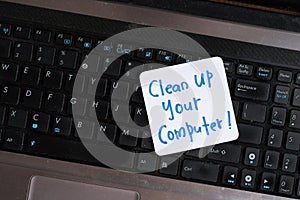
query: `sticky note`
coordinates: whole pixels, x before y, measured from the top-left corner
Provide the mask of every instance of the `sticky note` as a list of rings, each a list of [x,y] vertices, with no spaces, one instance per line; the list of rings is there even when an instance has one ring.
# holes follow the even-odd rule
[[[214,145],[235,140],[237,139],[239,135],[227,80],[223,62],[220,57],[216,57],[152,70],[141,73],[140,80],[154,146],[156,153],[161,156]]]

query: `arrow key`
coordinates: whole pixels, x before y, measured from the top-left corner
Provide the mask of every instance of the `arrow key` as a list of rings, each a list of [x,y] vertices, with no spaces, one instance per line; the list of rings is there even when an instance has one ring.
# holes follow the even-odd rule
[[[265,172],[262,174],[261,185],[260,189],[266,191],[274,191],[275,183],[276,179],[276,175],[272,173]]]
[[[222,180],[224,184],[231,185],[236,185],[238,170],[238,168],[230,166],[225,166],[224,169],[223,178]]]

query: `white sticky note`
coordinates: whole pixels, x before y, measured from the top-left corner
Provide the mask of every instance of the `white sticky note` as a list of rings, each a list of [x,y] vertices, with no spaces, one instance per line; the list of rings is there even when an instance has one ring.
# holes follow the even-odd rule
[[[153,141],[156,153],[161,156],[185,151],[227,142],[237,139],[239,135],[233,108],[226,76],[222,59],[217,57],[197,61],[153,70],[144,72],[140,75],[140,80],[150,126]]]

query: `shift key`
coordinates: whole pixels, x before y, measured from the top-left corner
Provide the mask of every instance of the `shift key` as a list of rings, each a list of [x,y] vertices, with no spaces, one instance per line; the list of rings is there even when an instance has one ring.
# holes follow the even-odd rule
[[[270,84],[260,82],[256,82],[252,81],[238,79],[236,82],[235,92],[235,96],[249,99],[263,101],[267,101],[269,96],[270,90]]]

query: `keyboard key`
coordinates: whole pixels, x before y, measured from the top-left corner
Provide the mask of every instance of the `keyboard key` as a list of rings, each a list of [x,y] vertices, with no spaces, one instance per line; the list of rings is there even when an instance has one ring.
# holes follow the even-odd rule
[[[278,166],[280,153],[279,152],[271,151],[266,151],[266,153],[264,163],[264,167],[268,169],[277,169]]]
[[[115,46],[115,53],[121,55],[125,54],[127,55],[131,55],[132,47],[130,44],[118,43],[117,43],[113,46]]]
[[[178,172],[179,160],[177,157],[165,156],[166,157],[161,157],[159,167],[160,170],[159,171],[161,174],[172,175],[176,176]]]
[[[111,85],[111,89],[112,93],[116,94],[111,98],[113,98],[119,100],[126,100],[128,98],[129,92],[129,86],[130,86],[128,82],[122,81],[112,81]]]
[[[293,193],[294,181],[294,177],[283,175],[280,177],[279,186],[279,193],[285,194],[289,194],[289,195]]]
[[[298,184],[296,194],[299,198],[300,195],[300,180],[298,180]]]
[[[63,111],[65,100],[65,95],[60,93],[53,93],[51,92],[46,94],[45,104],[45,108],[47,111],[61,113]]]
[[[77,65],[78,57],[78,52],[73,50],[62,50],[59,52],[58,61],[58,66],[61,67],[69,69],[76,69]]]
[[[31,44],[21,42],[17,42],[16,44],[15,42],[14,56],[13,54],[14,59],[18,60],[19,61],[31,62],[32,61],[33,51],[34,46]]]
[[[137,146],[139,130],[137,129],[132,128],[122,127],[119,139],[119,144],[122,145],[133,147]]]
[[[294,110],[292,110],[290,115],[290,119],[289,126],[291,128],[300,129],[300,111]]]
[[[39,90],[33,89],[27,89],[23,91],[23,96],[22,103],[24,106],[36,109],[39,109],[41,106],[43,93]]]
[[[59,45],[70,46],[72,45],[72,35],[68,34],[60,33],[56,35],[56,38],[55,43]]]
[[[16,81],[18,76],[19,69],[19,65],[14,63],[8,62],[3,62],[1,63],[0,74],[0,80],[9,81]]]
[[[38,64],[52,66],[54,64],[56,49],[52,47],[44,46],[38,46],[37,48],[36,61]]]
[[[11,26],[7,24],[0,24],[0,36],[10,36],[11,32]]]
[[[254,69],[253,65],[245,64],[238,64],[237,69],[237,74],[240,75],[248,76],[252,76],[253,72],[253,67]]]
[[[280,148],[282,144],[283,132],[282,130],[274,129],[270,129],[269,132],[268,138],[268,142],[267,144],[269,147]]]
[[[135,123],[138,125],[143,127],[149,124],[148,119],[147,113],[145,108],[141,107],[136,107],[134,111],[134,116],[133,118]]]
[[[0,53],[0,57],[3,58],[8,58],[10,55],[11,50],[12,46],[12,42],[9,40],[4,39],[0,39],[0,49],[1,49]]]
[[[282,166],[282,171],[294,173],[296,171],[297,161],[298,163],[298,158],[297,156],[292,154],[286,154],[288,153],[284,154]]]
[[[150,60],[153,58],[153,49],[144,48],[140,48],[135,52],[137,52],[136,55],[139,59],[140,58]]]
[[[63,72],[55,70],[50,69],[45,71],[44,80],[44,87],[49,88],[56,89],[60,89],[62,84],[63,74]]]
[[[239,136],[238,141],[246,143],[259,144],[261,144],[262,136],[263,132],[263,128],[262,127],[254,126],[244,124],[240,124],[238,125],[239,131]]]
[[[93,44],[92,45],[92,40],[91,38],[83,37],[78,37],[76,41],[75,47],[76,46],[78,48],[89,50],[92,48]]]
[[[103,70],[104,74],[111,76],[119,77],[121,75],[122,69],[122,60],[120,59],[118,59],[114,61],[111,63],[110,59],[105,59],[104,62],[103,67],[104,65]]]
[[[286,149],[292,150],[299,151],[300,145],[300,133],[292,132],[288,132],[287,140],[286,145]]]
[[[293,76],[292,72],[283,70],[280,70],[278,73],[278,75],[277,80],[281,82],[290,83],[292,80],[292,76]]]
[[[261,190],[273,192],[275,188],[276,180],[276,174],[267,172],[265,172],[262,174],[261,185],[260,190],[261,188]]]
[[[285,125],[286,117],[286,112],[287,112],[285,108],[275,107],[273,107],[272,112],[271,120],[271,124],[279,126],[283,126]]]
[[[9,112],[8,121],[8,126],[19,128],[26,128],[28,116],[28,112],[20,109],[17,109],[11,108]]]
[[[38,132],[44,132],[44,133],[48,132],[49,128],[50,120],[50,115],[38,112],[34,112],[32,115],[31,126],[32,129]]]
[[[245,153],[244,164],[250,166],[256,166],[258,165],[260,150],[255,148],[247,147]]]
[[[6,130],[4,139],[4,143],[3,147],[7,149],[18,151],[22,150],[23,149],[24,141],[25,134],[22,132],[17,131],[13,130]]]
[[[279,86],[276,86],[274,101],[275,103],[284,104],[288,104],[289,100],[290,92],[290,88],[285,86],[277,85]]]
[[[297,73],[296,80],[296,84],[300,85],[300,73]]]
[[[87,105],[87,99],[79,98],[74,98],[76,97],[72,98],[73,97],[69,98],[68,105],[68,113],[71,114],[83,116],[85,114]]]
[[[224,61],[224,65],[226,73],[228,74],[232,74],[234,70],[234,62],[228,61]]]
[[[199,180],[213,182],[217,182],[220,168],[221,167],[217,164],[201,162],[201,161],[184,160],[183,164],[182,169],[181,175],[185,178]]]
[[[80,68],[81,68],[82,71],[85,71],[93,73],[98,72],[99,70],[102,66],[102,61],[100,55],[92,53],[91,53],[87,55],[85,55],[83,60]]]
[[[256,171],[253,170],[243,169],[242,173],[241,182],[241,187],[248,188],[253,188],[255,187],[256,179]]]
[[[223,175],[222,182],[227,185],[234,185],[232,186],[236,185],[237,181],[238,172],[238,168],[236,167],[229,166],[225,166],[224,169]]]
[[[1,89],[0,102],[8,104],[17,105],[19,102],[21,89],[17,87],[13,86],[3,86]]]
[[[73,88],[75,88],[74,92],[76,92],[78,94],[82,93],[84,89],[85,85],[85,77],[81,75],[77,74],[77,75],[73,73],[67,73],[65,76],[65,89],[68,93],[72,93],[73,92]],[[74,85],[75,83],[75,78],[76,80],[76,85]],[[101,84],[100,82],[99,84]]]
[[[5,120],[6,112],[6,107],[2,106],[0,106],[0,125],[3,125]]]
[[[143,64],[143,63],[135,61],[127,61],[125,65],[125,72],[127,72],[123,75],[127,78],[135,80],[139,79],[140,74],[142,73],[144,69]]]
[[[61,135],[70,136],[72,127],[72,122],[73,122],[71,118],[63,117],[59,116],[55,116],[53,122],[52,131],[54,134]]]
[[[141,142],[141,148],[149,150],[152,150],[153,152],[154,148],[153,140],[152,140],[150,131],[146,130],[145,130],[141,133],[143,136],[143,138]]]
[[[94,76],[92,77],[87,77],[88,79],[88,87],[87,85],[88,90],[88,94],[92,95],[96,95],[98,97],[104,97],[106,94],[109,88],[108,87],[108,83],[107,79],[103,79],[102,77],[99,81],[99,77],[94,77]],[[78,86],[79,90],[78,88],[79,92],[81,89],[80,85],[79,85],[75,87],[77,88]],[[78,89],[74,90],[77,91],[77,90]]]
[[[296,88],[294,91],[293,98],[292,106],[293,104],[293,106],[297,106],[300,107],[300,89]]]
[[[75,119],[74,123],[76,128],[76,131],[75,136],[78,137],[85,139],[92,139],[94,135],[94,131],[95,123],[91,121]]]
[[[272,76],[272,68],[264,67],[259,67],[258,66],[257,71],[256,77],[263,80],[271,80]]]
[[[87,161],[95,163],[95,159],[90,155],[86,149],[81,143],[76,141],[63,139],[59,137],[55,137],[41,134],[30,134],[28,138],[26,148],[26,152],[33,154],[43,155],[61,158],[68,159],[76,160]]]
[[[16,26],[14,30],[14,37],[22,39],[30,39],[31,33],[31,29],[27,27],[20,26]]]
[[[157,161],[158,159],[156,155],[152,154],[139,154],[138,158],[137,159],[137,169],[140,171],[144,171],[151,172],[155,170],[156,169]]]
[[[34,40],[41,42],[47,43],[50,42],[51,38],[51,32],[49,31],[44,30],[40,29],[37,29],[34,34]]]
[[[239,110],[239,104],[241,104],[237,101],[231,101],[233,102],[233,106],[236,118],[238,116]]]
[[[235,92],[235,96],[248,99],[262,101],[267,101],[269,96],[270,90],[270,84],[258,82],[251,81],[239,79],[236,82]]]
[[[144,103],[144,99],[143,97],[142,90],[139,86],[138,88],[133,94],[131,100],[136,103]]]
[[[129,111],[130,111],[128,106],[122,104],[116,103],[115,103],[111,105],[111,110],[113,115],[112,115],[115,121],[117,122],[128,123],[129,121],[130,115]]]
[[[96,111],[96,115],[97,119],[107,119],[109,111],[109,103],[105,101],[97,100],[98,101],[94,101],[91,103],[90,116],[91,117],[95,117],[94,114],[95,110]]]
[[[172,53],[168,51],[163,50],[159,50],[156,55],[156,60],[162,62],[168,63],[172,63],[174,60],[175,55]]]
[[[107,142],[111,141],[111,143],[115,143],[114,142],[116,138],[117,130],[117,126],[112,124],[102,123],[104,122],[99,122],[99,130],[96,130],[97,134],[97,140],[101,142]]]
[[[245,120],[253,122],[259,122],[263,123],[265,121],[266,113],[266,106],[252,103],[244,103],[244,105],[242,115],[242,119]]]
[[[39,84],[41,72],[41,69],[36,67],[27,66],[26,65],[22,71],[21,76],[21,83],[30,85],[34,86]]]
[[[241,147],[240,145],[222,144],[218,144],[220,145],[215,145],[210,152],[207,157],[208,157],[208,159],[216,160],[226,162],[235,163],[239,163],[240,159]]]

